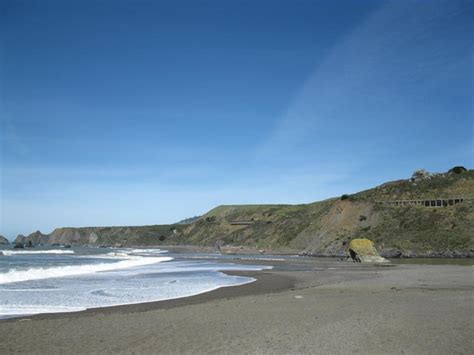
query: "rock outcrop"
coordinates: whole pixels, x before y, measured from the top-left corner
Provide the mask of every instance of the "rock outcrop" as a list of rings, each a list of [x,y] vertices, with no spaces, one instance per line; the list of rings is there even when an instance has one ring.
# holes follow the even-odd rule
[[[14,244],[19,245],[19,244],[23,245],[26,242],[27,238],[27,237],[22,234],[18,234],[15,240],[14,239]]]
[[[9,240],[4,237],[5,236],[0,235],[0,244],[8,244],[10,243]]]
[[[416,171],[412,174],[411,181],[413,182],[417,182],[423,180],[429,179],[431,178],[433,174],[430,173],[423,169],[421,169]]]
[[[346,253],[348,259],[356,262],[367,263],[371,263],[388,262],[388,260],[380,256],[374,246],[373,242],[368,239],[352,239],[349,244]]]
[[[114,247],[129,246],[158,246],[166,243],[166,245],[185,245],[181,231],[185,228],[185,225],[153,225],[151,226],[111,227],[88,227],[76,228],[68,227],[55,229],[51,234],[43,234],[38,231],[25,237],[20,235],[16,238],[16,243],[27,246],[30,241],[34,245],[61,245],[65,246],[84,245],[97,247],[100,246],[110,246]]]
[[[29,246],[47,244],[51,244],[53,243],[49,243],[49,234],[44,234],[39,231],[39,230],[35,232],[30,234],[26,237],[23,235],[19,234],[15,240],[15,244],[18,245],[22,245]]]

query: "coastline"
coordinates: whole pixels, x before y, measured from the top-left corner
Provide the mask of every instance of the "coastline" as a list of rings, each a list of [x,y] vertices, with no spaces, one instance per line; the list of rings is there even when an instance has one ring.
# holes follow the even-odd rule
[[[259,248],[243,246],[228,246],[222,247],[220,251],[215,248],[210,246],[192,245],[132,245],[126,247],[141,248],[154,248],[163,249],[176,254],[203,253],[216,253],[216,255],[240,255],[245,256],[249,255],[272,256],[297,256],[315,258],[339,258],[343,255],[340,253],[308,253],[298,249],[285,248],[279,249],[266,249],[262,252]],[[410,251],[404,253],[395,251],[390,248],[388,249],[377,249],[382,257],[393,260],[426,259],[454,260],[459,259],[465,260],[474,259],[472,252],[467,250],[459,252],[431,252],[433,251],[419,252]]]
[[[28,319],[35,320],[39,320],[86,317],[90,316],[120,313],[123,314],[145,312],[155,310],[168,309],[214,301],[214,300],[235,298],[250,295],[264,294],[288,290],[294,287],[294,281],[291,277],[274,274],[267,274],[260,271],[225,271],[224,274],[255,278],[256,280],[246,284],[235,286],[221,287],[217,289],[191,296],[159,301],[120,305],[107,307],[92,308],[75,312],[68,312],[48,313],[24,316],[14,318],[0,319],[0,327],[2,323],[17,322]]]
[[[251,353],[260,352],[283,353],[324,353],[328,351],[335,353],[381,353],[420,352],[443,353],[449,352],[468,353],[472,346],[472,267],[451,265],[416,265],[400,264],[389,267],[382,267],[305,258],[304,260],[274,261],[238,260],[241,263],[273,265],[274,269],[254,272],[225,272],[231,274],[257,278],[255,282],[239,286],[222,288],[195,296],[172,300],[94,309],[71,313],[44,314],[0,321],[0,353],[122,353],[126,352],[147,353],[159,352],[164,353]]]

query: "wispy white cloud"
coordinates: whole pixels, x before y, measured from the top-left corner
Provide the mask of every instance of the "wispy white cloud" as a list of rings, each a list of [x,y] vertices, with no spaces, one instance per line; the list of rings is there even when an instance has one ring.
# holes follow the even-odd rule
[[[429,90],[432,86],[437,84],[445,73],[470,57],[468,48],[461,52],[451,53],[446,51],[446,44],[453,40],[448,35],[443,36],[445,24],[458,16],[465,10],[462,4],[456,1],[417,2],[413,1],[392,1],[384,3],[332,49],[315,69],[291,102],[285,114],[277,123],[269,139],[262,144],[256,154],[257,160],[264,160],[294,151],[309,141],[315,142],[331,137],[333,144],[344,144],[343,133],[351,130],[355,138],[358,134],[363,140],[369,132],[374,143],[374,149],[379,143],[375,139],[387,129],[387,124],[391,119],[395,122],[411,117],[416,117],[417,109],[411,101],[413,97],[412,89],[422,82],[423,86],[419,88],[418,96],[423,97],[422,88]],[[389,129],[396,132],[398,129],[396,124]],[[416,127],[416,118],[411,124]],[[462,31],[461,27],[456,30]]]

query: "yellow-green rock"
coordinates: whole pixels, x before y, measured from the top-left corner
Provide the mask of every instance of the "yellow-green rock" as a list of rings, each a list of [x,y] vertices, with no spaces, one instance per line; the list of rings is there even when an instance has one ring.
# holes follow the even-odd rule
[[[346,251],[347,257],[353,261],[360,262],[388,262],[388,260],[380,256],[374,246],[373,241],[363,238],[365,239],[355,239],[351,240]]]

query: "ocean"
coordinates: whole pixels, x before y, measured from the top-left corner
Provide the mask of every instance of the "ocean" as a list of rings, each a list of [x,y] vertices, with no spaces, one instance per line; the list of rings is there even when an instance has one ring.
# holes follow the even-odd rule
[[[157,301],[191,296],[217,289],[221,287],[237,286],[255,281],[253,278],[228,275],[222,272],[229,270],[255,271],[269,268],[268,266],[250,265],[242,265],[230,257],[225,260],[218,254],[172,254],[160,249],[116,248],[88,248],[90,247],[13,249],[11,245],[0,246],[0,319],[45,313],[72,312],[93,308]]]

